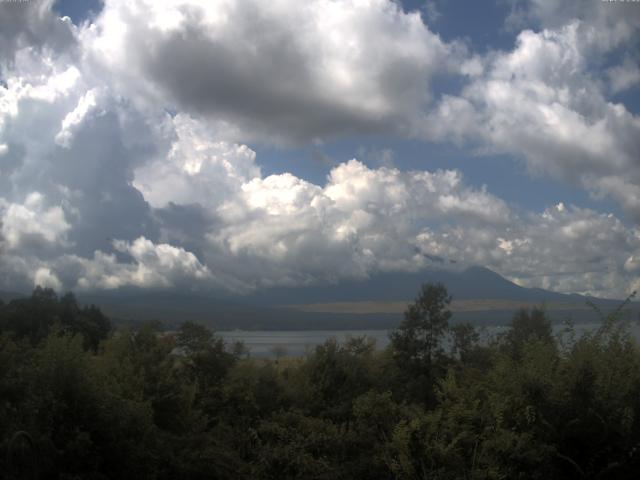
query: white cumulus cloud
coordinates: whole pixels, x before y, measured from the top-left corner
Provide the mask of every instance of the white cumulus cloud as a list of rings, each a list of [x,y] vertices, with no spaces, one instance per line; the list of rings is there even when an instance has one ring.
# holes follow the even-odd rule
[[[212,122],[239,127],[245,139],[253,137],[268,141],[297,142],[348,134],[410,128],[421,108],[430,102],[428,83],[431,77],[444,71],[457,71],[463,50],[459,46],[446,44],[423,24],[419,13],[406,13],[394,2],[387,0],[312,0],[301,3],[293,0],[232,2],[224,0],[209,1],[185,0],[169,2],[111,0],[107,2],[95,25],[81,33],[85,54],[98,70],[113,78],[119,89],[142,101],[161,102],[209,117]]]
[[[396,138],[419,137],[525,160],[530,172],[580,186],[596,198],[613,197],[635,223],[640,216],[640,117],[609,97],[637,87],[637,57],[620,52],[637,38],[637,14],[628,9],[589,7],[582,13],[569,1],[556,8],[545,2],[514,2],[509,25],[520,30],[514,47],[477,56],[460,42],[445,42],[427,27],[418,13],[407,13],[390,0],[235,2],[223,0],[165,2],[109,0],[93,23],[77,26],[51,12],[52,1],[28,2],[19,9],[0,1],[0,289],[29,288],[37,283],[59,289],[172,288],[222,289],[243,292],[267,286],[334,282],[390,271],[415,271],[441,259],[488,266],[524,285],[621,297],[639,283],[640,233],[633,222],[591,209],[561,204],[537,211],[519,210],[463,174],[464,169],[398,169],[401,151],[364,149],[358,159],[333,157],[326,181],[315,182],[284,172],[264,176],[259,146],[303,144],[314,148],[339,136],[381,134]],[[431,89],[438,76],[455,80],[445,96]]]
[[[461,142],[482,142],[489,153],[507,153],[525,158],[531,174],[548,176],[581,186],[596,198],[609,197],[618,202],[634,220],[640,219],[640,164],[637,160],[640,149],[640,118],[620,104],[609,101],[606,96],[605,82],[595,78],[590,65],[593,55],[598,56],[605,48],[598,44],[600,32],[593,26],[574,19],[556,29],[546,29],[536,32],[524,29],[518,36],[515,48],[509,52],[491,52],[484,60],[486,68],[483,74],[472,79],[459,95],[446,95],[425,123],[425,134],[428,138]]]
[[[39,192],[33,192],[26,197],[24,203],[8,203],[0,198],[0,245],[10,251],[17,251],[37,245],[47,246],[49,244],[64,244],[67,240],[66,235],[70,227],[66,220],[64,211],[58,206],[46,207],[44,198]]]

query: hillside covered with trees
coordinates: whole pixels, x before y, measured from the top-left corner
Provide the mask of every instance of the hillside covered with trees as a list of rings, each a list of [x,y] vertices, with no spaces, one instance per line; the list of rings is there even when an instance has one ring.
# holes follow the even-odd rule
[[[157,324],[148,323],[138,329],[115,329],[97,307],[80,307],[71,293],[58,297],[53,291],[36,288],[31,297],[0,304],[0,469],[8,478],[115,479],[375,479],[637,478],[640,462],[640,349],[626,328],[623,307],[606,317],[597,331],[578,337],[569,325],[561,336],[554,336],[543,310],[516,311],[508,332],[486,344],[470,324],[450,325],[449,296],[441,284],[424,284],[400,326],[391,333],[391,346],[379,351],[368,338],[353,338],[342,344],[329,340],[303,358],[253,359],[240,344],[228,345],[203,326],[186,321],[174,335],[161,332]]]

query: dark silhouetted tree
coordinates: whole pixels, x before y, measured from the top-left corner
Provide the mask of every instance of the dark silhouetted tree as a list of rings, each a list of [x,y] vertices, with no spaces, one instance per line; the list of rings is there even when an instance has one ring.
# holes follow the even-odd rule
[[[399,368],[398,378],[404,386],[407,396],[411,399],[431,404],[435,401],[434,392],[434,382],[445,370],[434,362],[443,358],[444,354],[441,342],[448,329],[448,324],[451,314],[448,306],[452,300],[443,284],[425,283],[422,287],[414,303],[408,306],[401,324],[390,336],[394,360]]]
[[[468,361],[473,349],[476,347],[479,339],[479,334],[471,324],[467,323],[454,325],[451,329],[452,339],[452,353],[458,356],[461,362],[465,365]]]
[[[542,308],[536,308],[530,309],[521,308],[514,316],[511,322],[509,331],[504,336],[505,343],[511,354],[515,357],[519,357],[524,346],[533,342],[540,342],[545,344],[549,344],[553,343],[553,337],[551,324]]]
[[[411,366],[430,368],[435,357],[442,352],[441,341],[448,328],[448,322],[451,316],[451,312],[448,308],[452,298],[448,295],[446,288],[441,284],[426,283],[422,287],[420,292],[414,303],[408,306],[404,314],[404,319],[400,326],[391,335],[391,340],[395,353],[396,358],[403,364]]]

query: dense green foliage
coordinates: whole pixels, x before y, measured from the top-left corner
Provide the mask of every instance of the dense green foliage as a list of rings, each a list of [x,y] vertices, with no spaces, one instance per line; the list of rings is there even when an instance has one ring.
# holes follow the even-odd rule
[[[625,329],[621,310],[604,320],[600,330],[578,337],[571,328],[556,338],[542,310],[516,312],[510,329],[502,337],[480,344],[478,333],[469,325],[449,326],[448,297],[444,286],[427,284],[407,311],[402,325],[392,334],[390,347],[379,351],[367,338],[353,338],[342,345],[331,339],[303,358],[251,359],[240,345],[228,346],[202,326],[187,322],[174,334],[158,332],[157,325],[148,324],[137,330],[111,330],[107,320],[96,307],[79,308],[71,294],[59,298],[49,290],[36,289],[32,297],[0,305],[0,469],[8,478],[113,479],[461,479],[542,478],[637,478],[640,462],[640,349]]]

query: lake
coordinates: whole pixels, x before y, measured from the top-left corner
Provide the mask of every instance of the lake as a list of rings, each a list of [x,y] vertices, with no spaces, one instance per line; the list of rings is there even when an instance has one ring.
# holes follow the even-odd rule
[[[374,339],[378,349],[385,348],[389,343],[388,330],[328,330],[306,331],[246,331],[236,330],[215,332],[228,343],[242,341],[249,350],[252,357],[266,358],[274,356],[274,349],[280,349],[284,356],[299,357],[333,337],[341,343],[350,337],[357,337],[366,336]],[[482,341],[486,342],[493,337],[505,331],[509,327],[501,326],[478,327]],[[588,331],[593,331],[601,324],[590,323],[588,324],[576,324],[574,327],[577,337]],[[629,328],[636,340],[640,341],[640,327],[639,323],[632,323]],[[554,334],[559,334],[566,328],[563,324],[553,325]]]

